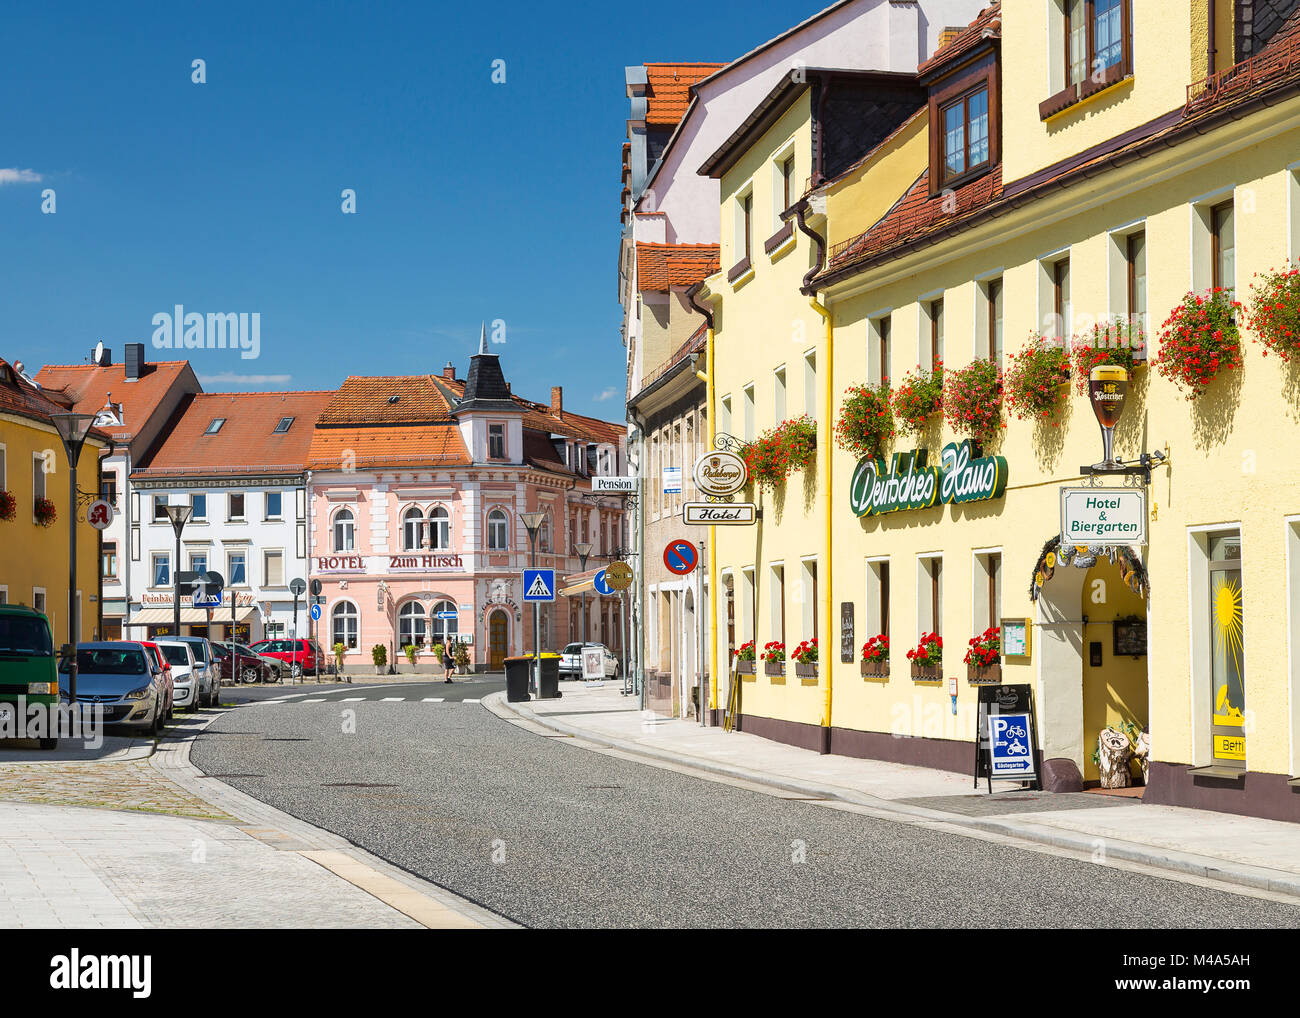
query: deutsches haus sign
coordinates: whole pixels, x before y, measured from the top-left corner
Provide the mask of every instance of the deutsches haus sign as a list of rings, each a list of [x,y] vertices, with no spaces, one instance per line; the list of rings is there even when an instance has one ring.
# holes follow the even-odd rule
[[[1145,545],[1147,541],[1147,513],[1145,492],[1140,490],[1093,487],[1065,487],[1060,489],[1062,543],[1077,545]]]
[[[956,504],[996,499],[1004,496],[1008,475],[1007,460],[1002,456],[975,457],[973,443],[969,440],[944,446],[938,467],[927,466],[927,452],[923,449],[905,453],[895,453],[887,472],[882,458],[868,457],[860,460],[853,474],[850,486],[851,507],[856,516],[875,516],[903,510],[919,510],[939,504]]]

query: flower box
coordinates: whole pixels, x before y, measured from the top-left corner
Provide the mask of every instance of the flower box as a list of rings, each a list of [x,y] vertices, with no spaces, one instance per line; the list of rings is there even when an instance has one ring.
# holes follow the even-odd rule
[[[818,667],[817,663],[795,663],[795,670],[796,676],[800,678],[817,678],[818,674]]]
[[[967,664],[968,681],[973,684],[1000,684],[1002,679],[1002,667],[1000,662],[985,666]]]
[[[737,670],[740,675],[754,675],[756,672],[756,662],[752,660],[741,660],[737,662]]]
[[[779,676],[784,677],[785,673],[785,661],[764,661],[764,671],[767,676]]]
[[[937,682],[942,680],[942,664],[918,664],[914,662],[911,665],[911,676],[914,681],[929,682]]]
[[[889,664],[888,660],[875,661],[861,660],[860,665],[861,675],[866,678],[889,678]]]

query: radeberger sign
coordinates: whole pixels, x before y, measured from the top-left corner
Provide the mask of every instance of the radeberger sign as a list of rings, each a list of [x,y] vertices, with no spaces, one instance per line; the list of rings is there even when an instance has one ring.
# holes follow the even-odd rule
[[[927,453],[925,449],[895,454],[887,471],[883,459],[870,456],[859,461],[851,480],[850,495],[852,509],[856,516],[874,516],[901,510],[923,509],[939,504],[955,504],[1000,498],[1004,495],[1008,474],[1007,460],[1002,456],[974,457],[973,442],[966,440],[944,446],[938,466],[927,466]]]
[[[701,455],[694,464],[693,475],[697,488],[701,494],[711,497],[724,497],[740,491],[746,484],[748,472],[746,464],[740,456],[728,451],[712,450]]]

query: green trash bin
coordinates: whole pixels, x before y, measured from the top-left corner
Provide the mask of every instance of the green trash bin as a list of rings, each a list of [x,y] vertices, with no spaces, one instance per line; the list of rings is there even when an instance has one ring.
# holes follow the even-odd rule
[[[540,655],[541,661],[541,683],[539,699],[561,698],[562,694],[559,688],[559,666],[562,655],[544,652]]]
[[[504,661],[507,689],[507,701],[512,702],[522,702],[531,700],[529,690],[533,658],[529,656],[506,657]]]

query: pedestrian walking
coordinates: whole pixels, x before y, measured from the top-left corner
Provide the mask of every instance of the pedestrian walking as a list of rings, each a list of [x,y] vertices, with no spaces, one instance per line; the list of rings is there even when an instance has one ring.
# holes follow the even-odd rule
[[[444,681],[449,684],[453,682],[451,677],[455,666],[455,661],[450,645],[444,644],[442,658],[442,662],[445,672]]]

